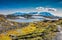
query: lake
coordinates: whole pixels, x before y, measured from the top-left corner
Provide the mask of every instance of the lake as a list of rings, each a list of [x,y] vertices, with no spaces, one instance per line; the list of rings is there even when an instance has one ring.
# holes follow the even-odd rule
[[[30,22],[41,21],[45,19],[43,19],[8,19],[9,21],[20,22]]]

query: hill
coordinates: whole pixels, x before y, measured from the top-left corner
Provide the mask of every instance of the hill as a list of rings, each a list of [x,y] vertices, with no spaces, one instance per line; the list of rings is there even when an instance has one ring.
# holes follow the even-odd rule
[[[25,40],[23,39],[30,40],[51,40],[52,37],[52,40],[55,36],[57,32],[59,32],[58,28],[57,30],[57,25],[58,25],[62,26],[62,19],[54,21],[45,21],[47,20],[43,21],[33,22],[27,23],[23,23],[13,22],[6,19],[3,18],[5,17],[0,17],[0,40],[13,40],[11,39],[16,40],[16,39],[19,40]],[[52,34],[52,35],[51,36],[51,34]]]

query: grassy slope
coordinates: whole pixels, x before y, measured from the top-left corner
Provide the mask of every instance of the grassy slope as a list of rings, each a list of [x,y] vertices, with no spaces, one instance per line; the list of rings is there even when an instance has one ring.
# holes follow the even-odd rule
[[[54,21],[53,23],[52,21],[42,22],[40,21],[40,22],[36,22],[36,23],[35,22],[32,22],[32,23],[17,23],[17,22],[12,22],[0,17],[0,25],[1,27],[4,27],[3,31],[1,32],[1,34],[0,34],[0,40],[12,40],[11,37],[9,35],[13,34],[12,35],[15,35],[17,37],[18,40],[24,40],[25,39],[25,40],[51,40],[56,35],[56,31],[57,31],[57,25],[61,25],[62,26],[62,20]],[[5,31],[6,28],[9,28],[8,30]],[[12,27],[15,27],[15,28],[12,28]],[[10,29],[11,28],[11,29]]]

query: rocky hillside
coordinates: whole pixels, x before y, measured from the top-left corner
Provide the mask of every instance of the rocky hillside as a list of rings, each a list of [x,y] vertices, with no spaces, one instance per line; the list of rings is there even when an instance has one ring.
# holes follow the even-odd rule
[[[14,29],[23,27],[29,24],[27,23],[28,24],[24,23],[20,23],[8,21],[4,16],[1,16],[0,19],[0,33],[6,32],[6,31]]]
[[[13,22],[8,20],[4,17],[1,16],[0,19],[0,40],[51,40],[55,37],[57,32],[59,32],[58,28],[58,24],[60,26],[62,26],[62,20],[50,21],[41,21],[28,23],[21,23]]]

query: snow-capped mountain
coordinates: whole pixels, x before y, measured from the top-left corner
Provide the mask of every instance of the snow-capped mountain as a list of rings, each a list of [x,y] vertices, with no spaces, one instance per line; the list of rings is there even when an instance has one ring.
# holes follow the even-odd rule
[[[17,16],[19,16],[27,14],[25,13],[20,12],[16,12],[10,15]]]
[[[16,13],[10,14],[14,16],[19,16],[27,14],[31,15],[35,15],[38,14],[36,15],[48,16],[54,16],[54,15],[48,12],[38,12],[40,13],[36,12],[32,12],[26,13],[18,12],[14,12]]]
[[[16,12],[10,15],[15,16],[15,18],[19,17],[19,18],[23,17],[21,18],[28,18],[28,19],[32,18],[37,19],[35,18],[40,18],[44,19],[42,18],[47,19],[57,19],[62,18],[62,17],[60,17],[56,16],[51,13],[47,12],[34,12],[24,13],[20,12]]]
[[[38,12],[30,12],[27,14],[34,15],[38,14]]]
[[[54,16],[54,15],[48,12],[40,12],[39,15],[46,16]]]

